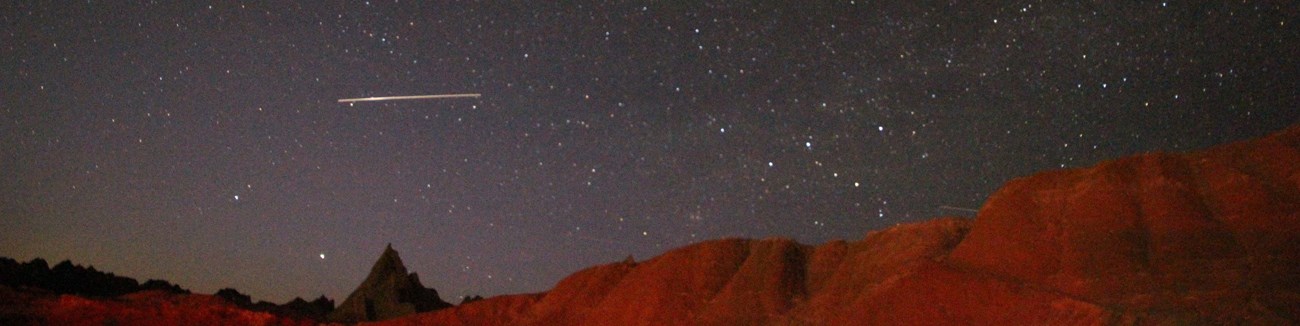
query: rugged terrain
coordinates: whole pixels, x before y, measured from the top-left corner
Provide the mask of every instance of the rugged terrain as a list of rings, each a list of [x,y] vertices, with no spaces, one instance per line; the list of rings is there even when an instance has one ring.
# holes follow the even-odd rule
[[[380,320],[377,324],[499,325],[894,324],[1293,324],[1300,321],[1300,152],[1300,125],[1269,136],[1185,154],[1153,153],[1107,161],[1092,167],[1044,172],[1011,181],[989,198],[974,219],[947,217],[870,232],[863,239],[806,246],[787,239],[722,239],[683,247],[644,261],[625,261],[591,267],[568,276],[546,293],[495,296],[450,307],[405,270],[395,252],[388,247],[359,289],[334,312],[335,320]],[[314,321],[248,310],[222,297],[150,289],[105,299],[53,294],[37,289],[0,286],[0,322],[75,324],[306,324]]]
[[[804,324],[1208,324],[1239,323],[1288,324],[1300,319],[1300,172],[1300,126],[1265,137],[1187,154],[1151,153],[1104,162],[1092,167],[1045,172],[1011,181],[987,200],[975,219],[945,218],[872,232],[862,240],[809,246],[783,239],[710,241],[674,250],[644,262],[627,261],[589,268],[567,277],[546,293],[494,297],[445,310],[392,319],[384,324],[521,325]]]

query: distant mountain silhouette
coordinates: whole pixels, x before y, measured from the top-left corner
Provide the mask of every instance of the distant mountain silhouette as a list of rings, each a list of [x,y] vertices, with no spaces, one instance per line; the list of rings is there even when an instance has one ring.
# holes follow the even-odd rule
[[[463,296],[461,301],[460,303],[461,305],[472,302],[476,301],[483,300],[483,297],[478,295],[474,295],[470,296]]]
[[[1101,163],[1093,167],[1045,172],[1011,181],[989,199],[974,219],[946,218],[878,230],[855,242],[836,241],[813,247],[783,239],[710,241],[677,249],[643,262],[626,261],[593,267],[571,274],[546,293],[500,296],[467,303],[459,307],[390,320],[391,324],[484,325],[580,325],[937,324],[1045,325],[1049,324],[1292,324],[1300,322],[1300,141],[1299,125],[1272,135],[1189,154],[1150,153]]]
[[[51,268],[45,260],[37,258],[24,264],[10,258],[0,257],[0,284],[15,288],[37,288],[60,294],[72,294],[93,297],[113,297],[145,290],[161,290],[174,293],[189,293],[189,291],[163,280],[149,280],[142,285],[134,279],[99,271],[92,267],[83,267],[66,260]]]
[[[250,296],[242,293],[232,288],[223,288],[215,293],[214,295],[240,307],[254,311],[269,312],[281,316],[310,319],[320,321],[324,321],[329,313],[334,310],[334,301],[323,296],[309,302],[300,297],[296,297],[283,305],[279,305],[264,301],[253,302]]]
[[[440,298],[436,290],[424,287],[415,273],[408,273],[397,252],[389,244],[374,265],[366,279],[329,316],[330,320],[343,322],[376,321],[422,312],[437,310],[453,306]]]
[[[96,270],[93,266],[85,267],[64,261],[50,268],[44,259],[37,258],[23,264],[11,258],[0,257],[0,302],[0,325],[23,324],[47,324],[41,321],[63,320],[58,318],[45,320],[33,316],[26,316],[20,312],[33,307],[25,307],[18,309],[5,309],[4,307],[58,295],[72,295],[83,297],[86,304],[95,305],[101,303],[99,298],[120,301],[125,297],[148,299],[144,302],[155,302],[162,298],[172,298],[166,300],[181,300],[192,292],[166,281],[153,279],[140,283],[134,279]],[[261,301],[254,303],[249,296],[227,287],[217,292],[214,296],[228,302],[235,307],[212,309],[241,309],[271,313],[274,320],[280,316],[302,320],[324,320],[325,316],[333,310],[334,302],[324,296],[309,302],[298,297],[283,305]],[[108,318],[104,316],[92,316],[96,318]]]

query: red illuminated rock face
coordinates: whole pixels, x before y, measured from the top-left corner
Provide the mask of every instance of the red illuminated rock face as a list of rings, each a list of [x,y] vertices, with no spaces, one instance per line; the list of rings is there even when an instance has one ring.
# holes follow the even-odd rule
[[[840,241],[813,247],[782,239],[749,240],[733,239],[710,241],[674,250],[642,263],[623,262],[592,267],[565,278],[552,290],[538,295],[494,297],[450,309],[387,321],[382,323],[402,325],[425,324],[476,325],[505,324],[564,325],[762,324],[822,322],[860,308],[861,302],[878,288],[889,284],[939,258],[961,239],[971,222],[967,219],[947,218],[916,224],[905,225],[869,234],[865,240],[851,243]]]
[[[1193,154],[1148,154],[1105,162],[1090,168],[1046,172],[1012,181],[988,200],[976,219],[946,218],[873,232],[857,242],[833,242],[814,247],[782,239],[711,241],[677,249],[641,263],[625,262],[592,267],[569,276],[548,293],[490,298],[450,309],[391,320],[388,324],[440,323],[454,325],[516,324],[520,325],[845,324],[971,324],[1296,323],[1300,317],[1300,179],[1300,126],[1264,138],[1221,146]]]
[[[1149,154],[1102,163],[1092,168],[1051,172],[1013,181],[988,200],[968,237],[953,252],[947,264],[1004,278],[1009,282],[1032,284],[1041,289],[1128,312],[1166,313],[1215,322],[1296,320],[1300,315],[1300,255],[1300,128],[1294,128],[1259,140],[1231,144],[1188,155]]]

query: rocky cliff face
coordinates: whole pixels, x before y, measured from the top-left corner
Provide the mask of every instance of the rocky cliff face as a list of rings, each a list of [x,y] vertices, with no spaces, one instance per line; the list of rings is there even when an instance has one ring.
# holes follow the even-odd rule
[[[416,313],[430,311],[452,306],[441,299],[435,289],[424,288],[416,273],[408,273],[396,251],[389,245],[375,263],[367,277],[352,294],[329,315],[330,320],[345,322],[370,321],[382,320]]]
[[[391,320],[385,324],[517,325],[806,324],[1070,324],[1247,323],[1286,324],[1300,321],[1300,180],[1300,130],[1300,125],[1264,138],[1221,146],[1192,154],[1147,154],[1106,162],[1090,168],[1046,172],[1012,181],[990,198],[975,219],[946,218],[869,233],[864,239],[852,242],[837,241],[813,247],[782,239],[710,241],[674,250],[644,262],[623,262],[593,267],[571,275],[547,293],[494,297],[449,309]]]
[[[1189,155],[1149,154],[1102,163],[1092,168],[1051,172],[1013,181],[988,200],[969,237],[956,248],[948,262],[952,266],[989,273],[1010,282],[1031,284],[1061,295],[1126,311],[1179,316],[1213,322],[1297,320],[1300,316],[1300,249],[1300,126],[1263,139],[1223,146]]]
[[[834,317],[859,308],[863,299],[881,287],[933,261],[952,249],[969,229],[971,221],[963,218],[945,218],[917,224],[905,225],[869,234],[865,240],[854,242],[837,241],[817,246],[803,245],[787,239],[730,239],[710,241],[670,251],[658,257],[639,263],[627,261],[588,268],[561,280],[554,289],[542,294],[493,297],[436,312],[415,315],[383,322],[389,324],[490,325],[494,324],[575,325],[786,324],[824,323]]]

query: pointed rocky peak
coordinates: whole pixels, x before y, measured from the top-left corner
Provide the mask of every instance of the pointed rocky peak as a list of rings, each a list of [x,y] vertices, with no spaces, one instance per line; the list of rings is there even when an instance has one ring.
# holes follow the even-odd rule
[[[393,249],[390,242],[386,247],[382,254],[373,266],[370,272],[370,276],[395,274],[396,275],[406,275],[407,271],[397,251]]]
[[[452,305],[441,300],[436,290],[423,287],[416,273],[408,273],[397,251],[388,244],[364,281],[329,316],[331,320],[343,322],[377,321],[415,313],[450,307]]]

